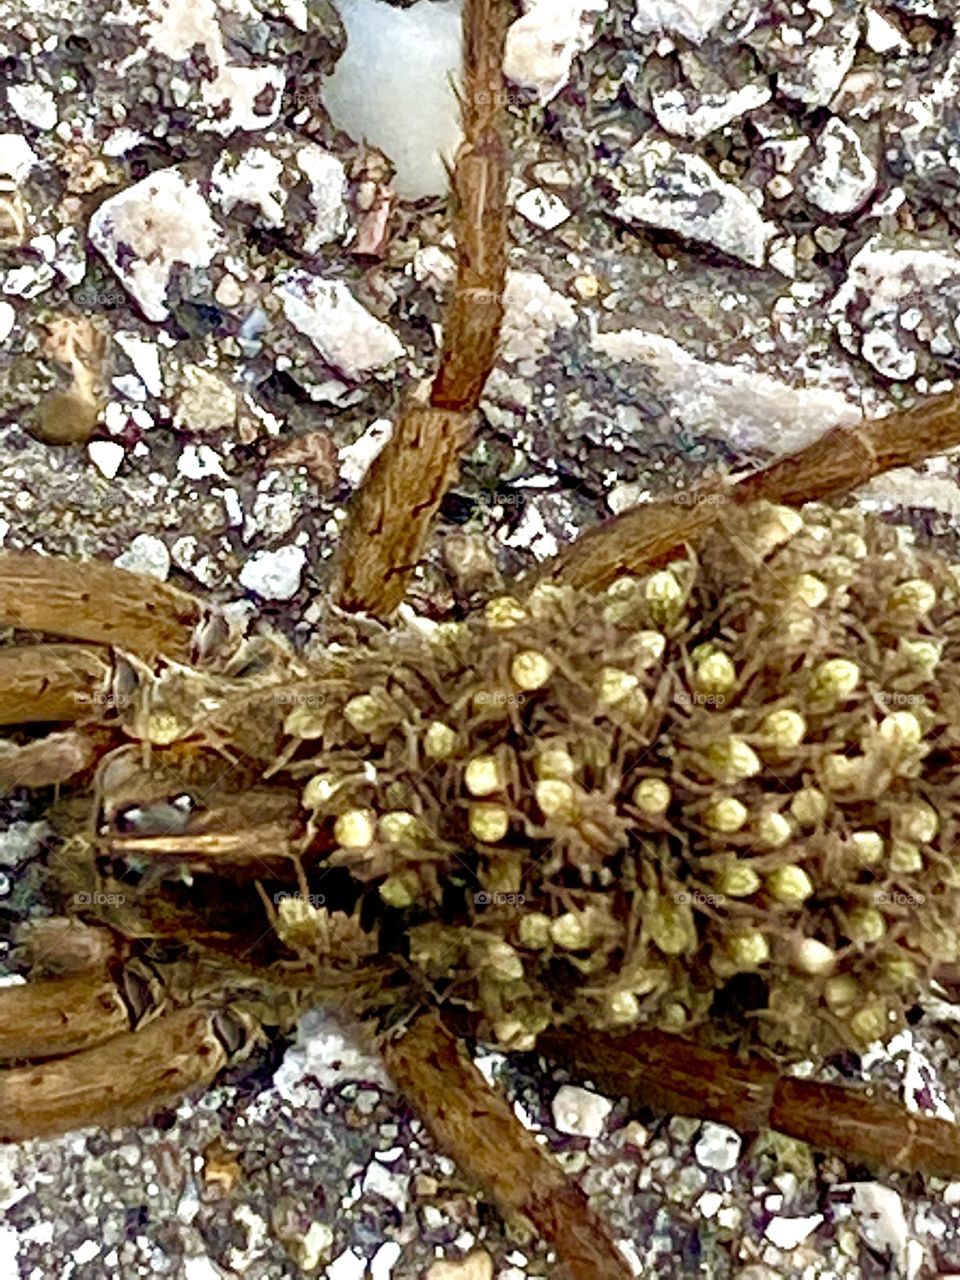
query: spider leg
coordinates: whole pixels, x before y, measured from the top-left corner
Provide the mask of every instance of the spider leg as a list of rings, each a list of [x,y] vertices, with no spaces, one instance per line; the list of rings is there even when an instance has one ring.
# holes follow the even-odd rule
[[[188,661],[195,646],[196,629],[206,611],[201,601],[176,587],[145,576],[93,561],[82,563],[19,552],[0,553],[0,622],[22,629],[114,646],[149,660],[159,656]]]
[[[482,390],[494,361],[502,319],[506,261],[506,148],[503,137],[505,90],[502,68],[505,33],[513,14],[507,0],[466,0],[463,19],[464,45],[462,112],[464,139],[458,150],[452,178],[457,248],[457,278],[447,315],[440,364],[431,389],[429,406],[407,402],[392,436],[371,467],[350,506],[334,571],[333,594],[340,607],[384,616],[401,604],[442,498],[456,477],[459,458],[470,438]]]
[[[69,977],[42,979],[0,989],[0,1060],[5,1061],[53,1057],[89,1048],[129,1030],[129,1016],[117,986],[105,971],[101,970]]]
[[[891,1099],[874,1097],[868,1089],[783,1076],[773,1064],[756,1056],[743,1060],[721,1050],[702,1047],[663,1032],[636,1032],[618,1036],[575,1028],[545,1032],[537,1047],[550,1058],[570,1065],[602,1088],[663,1113],[714,1120],[746,1132],[769,1128],[845,1157],[889,1169],[954,1178],[960,1176],[960,1126],[939,1118],[912,1113]]]
[[[0,725],[46,722],[72,721],[82,717],[96,698],[106,696],[113,668],[108,651],[88,646],[64,644],[18,645],[0,649]]]
[[[138,1122],[191,1091],[207,1086],[230,1059],[252,1044],[256,1025],[250,1015],[193,1007],[166,1013],[137,1032],[129,1032],[70,1055],[0,1072],[0,1141],[19,1141],[62,1134],[80,1128]]]
[[[557,1274],[576,1280],[626,1280],[632,1272],[582,1190],[569,1180],[520,1123],[507,1103],[487,1083],[470,1061],[457,1038],[445,1028],[436,1014],[422,1015],[403,1036],[384,1045],[384,1056],[388,1070],[440,1146],[456,1161],[457,1165],[483,1187],[505,1218],[521,1216],[530,1220],[557,1254]]]
[[[960,445],[960,393],[950,393],[852,428],[835,427],[809,446],[784,457],[731,485],[707,484],[684,494],[682,502],[672,499],[635,508],[588,531],[540,571],[537,576],[558,579],[592,589],[601,589],[623,574],[642,571],[676,554],[684,543],[693,542],[722,517],[724,502],[744,503],[761,499],[788,504],[816,501],[849,490],[890,469],[916,463]]]

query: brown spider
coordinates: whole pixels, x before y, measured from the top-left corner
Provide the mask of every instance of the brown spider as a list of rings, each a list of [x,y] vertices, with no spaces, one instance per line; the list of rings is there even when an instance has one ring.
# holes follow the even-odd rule
[[[783,506],[823,498],[960,443],[960,398],[950,396],[852,431],[835,428],[813,446],[737,483],[696,490],[693,502],[646,505],[590,531],[533,580],[433,640],[347,621],[323,665],[304,663],[276,636],[241,639],[193,596],[115,568],[15,554],[0,556],[0,619],[25,634],[0,653],[0,720],[20,732],[20,746],[0,758],[4,786],[63,787],[50,816],[62,839],[50,876],[71,918],[27,924],[18,940],[32,980],[0,993],[0,1138],[15,1142],[90,1125],[142,1120],[243,1056],[263,1026],[287,1028],[308,1005],[330,999],[373,1026],[392,1076],[433,1134],[506,1216],[528,1218],[556,1252],[558,1275],[625,1278],[631,1271],[582,1191],[562,1173],[473,1066],[459,1040],[466,1034],[541,1052],[635,1102],[753,1130],[770,1128],[891,1169],[960,1175],[960,1131],[859,1090],[783,1075],[777,1063],[798,1052],[889,1035],[925,978],[958,962],[954,881],[944,878],[941,910],[877,919],[864,896],[875,884],[913,890],[942,875],[953,834],[956,582],[935,555],[908,563],[881,524],[845,525],[826,511],[801,519]],[[506,251],[502,45],[510,8],[503,0],[468,0],[465,11],[464,140],[453,171],[459,271],[429,402],[409,404],[354,500],[334,571],[333,600],[347,612],[387,619],[401,602],[471,429],[499,336]],[[762,1031],[742,1036],[714,1025],[712,996],[740,973],[768,974],[765,1002],[742,1005]],[[797,847],[842,871],[851,901],[814,907]],[[884,687],[927,689],[932,721],[878,716],[869,694]],[[872,831],[847,829],[856,823],[897,822],[899,865],[864,872]],[[734,914],[689,911],[686,887],[723,883]],[[836,578],[804,574],[814,528],[829,542]],[[664,702],[682,680],[711,703],[671,720]],[[539,906],[520,926],[498,906],[523,891]],[[727,713],[715,699],[736,685],[740,701]],[[802,690],[803,718],[780,695]],[[142,877],[135,891],[124,878],[134,861]],[[841,747],[858,742],[857,773]],[[936,821],[918,794],[942,801]],[[831,649],[841,632],[854,662]],[[770,1050],[730,1055],[731,1043]],[[60,726],[33,739],[26,725]],[[905,848],[930,844],[927,861]]]

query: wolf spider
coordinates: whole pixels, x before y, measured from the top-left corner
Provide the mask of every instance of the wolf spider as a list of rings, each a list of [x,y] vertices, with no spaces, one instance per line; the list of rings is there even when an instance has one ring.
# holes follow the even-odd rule
[[[788,507],[841,494],[883,471],[941,452],[960,442],[960,397],[952,394],[853,430],[834,428],[815,444],[739,481],[695,489],[690,502],[644,505],[594,528],[476,620],[430,638],[378,627],[401,603],[473,425],[499,337],[506,252],[503,40],[511,9],[503,0],[467,0],[464,19],[463,141],[452,172],[459,263],[438,372],[425,401],[411,399],[353,500],[331,579],[340,633],[322,660],[303,661],[276,635],[235,636],[219,613],[178,589],[111,567],[11,553],[0,556],[0,619],[21,635],[0,653],[0,716],[17,740],[0,759],[5,787],[57,788],[49,817],[62,838],[49,873],[66,915],[26,922],[17,941],[29,982],[0,992],[0,1139],[19,1142],[88,1126],[142,1121],[244,1057],[265,1026],[288,1029],[302,1010],[325,999],[366,1019],[395,1081],[435,1138],[507,1218],[528,1219],[557,1255],[557,1272],[581,1280],[630,1276],[629,1266],[594,1209],[471,1064],[464,1036],[539,1052],[639,1105],[727,1123],[749,1133],[768,1128],[884,1168],[960,1177],[960,1130],[864,1090],[784,1074],[785,1014],[770,1038],[721,1033],[696,975],[701,940],[683,940],[691,918],[668,906],[647,838],[687,842],[713,868],[720,835],[745,855],[758,843],[727,816],[710,825],[711,788],[683,763],[714,710],[697,711],[684,725],[664,719],[664,690],[692,677],[697,618],[680,623],[662,589],[702,562],[721,586],[712,606],[741,621],[756,643],[817,648],[823,636],[773,592],[774,611],[761,618],[727,561],[742,552],[750,574],[764,576],[769,550],[802,525]],[[948,736],[925,758],[902,719],[873,736],[872,768],[842,782],[862,789],[857,804],[878,806],[899,777],[926,780],[948,808],[953,751]],[[823,979],[825,951],[858,973],[880,943],[845,923],[792,961],[811,982]],[[778,930],[795,944],[810,910],[792,864],[768,854],[764,918],[787,902]],[[933,976],[949,977],[958,955],[938,955],[931,916],[896,920],[890,935]],[[717,982],[773,964],[749,929],[722,937]],[[646,764],[664,736],[684,803],[668,820],[669,789],[622,792],[651,778]],[[602,716],[585,700],[590,663],[615,660],[619,643],[642,677],[608,666]],[[841,1042],[855,1011],[833,1004],[797,1051]],[[763,746],[756,736],[726,755],[712,782],[745,782]],[[823,766],[849,688],[823,717],[804,769]],[[498,900],[529,889],[543,910],[516,935]],[[897,605],[915,631],[912,654],[936,628],[920,620],[913,577]],[[510,991],[534,962],[522,948],[544,955],[545,987],[511,1003]],[[880,1036],[906,1011],[913,968],[880,1011]],[[885,680],[872,632],[860,661]],[[771,976],[768,1007],[743,1005],[744,1022],[776,1012]],[[570,936],[588,918],[601,921],[593,944]],[[950,592],[948,568],[931,556],[924,566]],[[800,770],[776,800],[785,803],[809,775]],[[645,976],[631,987],[621,979],[629,958]],[[670,644],[638,656],[637,635]],[[776,807],[768,824],[801,839]],[[883,525],[865,529],[885,560]],[[527,711],[503,691],[527,690]],[[463,739],[487,752],[464,760]],[[477,689],[501,691],[478,709]],[[694,615],[707,598],[685,593]],[[758,551],[772,524],[783,534]],[[952,918],[935,926],[955,942]]]

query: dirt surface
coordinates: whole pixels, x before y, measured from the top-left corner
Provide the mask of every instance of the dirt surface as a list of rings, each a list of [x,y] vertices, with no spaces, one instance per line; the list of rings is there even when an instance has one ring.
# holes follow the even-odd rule
[[[389,170],[375,152],[334,129],[322,109],[322,80],[343,49],[342,27],[327,0],[174,0],[0,1],[0,539],[5,547],[116,561],[257,614],[305,644],[323,619],[326,568],[348,500],[406,388],[433,372],[444,292],[453,264],[445,200],[390,203]],[[483,404],[483,422],[409,599],[418,612],[447,618],[614,510],[680,491],[702,476],[744,470],[827,429],[952,386],[960,358],[960,12],[951,0],[764,0],[595,0],[566,25],[536,7],[523,20],[561,54],[511,91],[513,240],[503,352]],[[305,1020],[297,1047],[277,1046],[210,1091],[146,1126],[0,1150],[0,1277],[294,1277],[511,1280],[550,1275],[550,1262],[536,1244],[508,1232],[436,1151],[371,1060],[321,1014]],[[630,1116],[618,1100],[558,1092],[565,1079],[530,1058],[480,1058],[611,1222],[641,1274],[664,1276],[941,1276],[960,1271],[960,1184],[872,1175],[763,1134],[756,1140],[686,1120]],[[950,1012],[933,1007],[883,1054],[830,1065],[834,1077],[886,1079],[913,1106],[949,1108],[960,1096]],[[856,500],[953,550],[960,504],[955,458],[875,481]],[[43,797],[5,796],[6,833],[0,836],[0,921],[42,911]]]

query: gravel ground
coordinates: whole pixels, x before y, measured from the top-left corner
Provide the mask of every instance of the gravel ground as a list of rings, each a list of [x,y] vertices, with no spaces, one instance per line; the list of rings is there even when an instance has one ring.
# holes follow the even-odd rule
[[[795,447],[828,428],[950,387],[960,360],[960,35],[953,0],[765,0],[572,0],[566,7],[532,3],[511,37],[514,214],[504,349],[483,404],[484,421],[410,598],[417,610],[447,617],[607,514]],[[0,1],[0,536],[5,546],[114,560],[251,609],[305,643],[324,615],[324,574],[348,497],[384,435],[402,389],[432,372],[452,249],[443,199],[395,200],[383,158],[330,125],[320,87],[343,50],[342,27],[327,0]],[[539,1246],[505,1230],[429,1142],[370,1057],[321,1013],[304,1020],[297,1044],[277,1047],[147,1129],[90,1133],[0,1152],[0,1277],[216,1276],[508,1280],[551,1274]],[[612,1222],[640,1274],[737,1278],[960,1274],[960,1184],[872,1175],[766,1134],[750,1142],[716,1125],[627,1114],[622,1103],[571,1087],[534,1058],[480,1059]],[[952,1011],[935,1005],[885,1052],[828,1066],[835,1078],[886,1080],[912,1106],[948,1111],[960,1094]],[[946,457],[872,483],[856,499],[952,550],[960,511],[956,460]],[[0,920],[41,909],[42,804],[8,795],[0,847]]]

